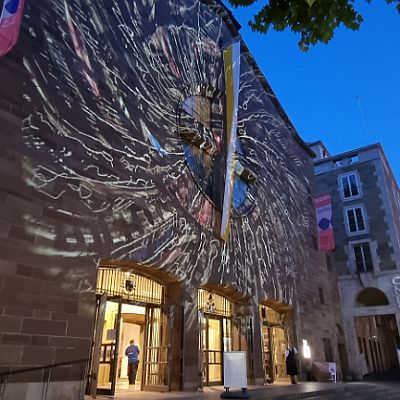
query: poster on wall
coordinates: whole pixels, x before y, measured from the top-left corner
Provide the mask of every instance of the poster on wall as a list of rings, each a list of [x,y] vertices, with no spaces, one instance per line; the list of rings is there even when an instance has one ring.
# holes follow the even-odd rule
[[[318,230],[318,246],[319,250],[324,251],[331,251],[335,249],[334,235],[332,223],[332,212],[331,197],[329,193],[325,193],[315,197],[315,206],[317,222]]]

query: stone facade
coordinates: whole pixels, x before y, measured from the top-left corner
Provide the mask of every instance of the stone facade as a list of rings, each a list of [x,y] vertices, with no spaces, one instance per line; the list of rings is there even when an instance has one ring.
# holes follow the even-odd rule
[[[342,154],[315,159],[315,168],[317,193],[330,192],[332,200],[332,223],[334,228],[336,249],[330,256],[334,268],[339,276],[339,287],[352,373],[357,379],[369,372],[398,366],[394,342],[399,341],[399,301],[396,297],[400,268],[399,216],[400,204],[398,200],[400,192],[380,144],[368,146]],[[374,366],[371,360],[380,352],[368,350],[366,355],[365,345],[360,344],[365,335],[357,331],[356,322],[361,317],[370,317],[370,331],[364,340],[371,343],[372,348],[382,347],[382,355],[381,366],[377,361]],[[393,330],[391,338],[386,341],[386,333],[376,327],[377,323],[374,319],[385,316],[392,319],[394,323],[397,319],[397,328],[386,328]],[[347,199],[344,193],[343,179],[351,175],[357,180],[357,188]],[[362,218],[365,224],[350,227],[351,222],[348,215],[350,209],[362,209]],[[364,304],[358,300],[363,293],[368,293],[372,304]],[[379,292],[372,292],[376,288],[384,295],[381,302]],[[310,147],[321,147],[319,142]]]
[[[176,311],[168,316],[173,333],[170,344],[171,388],[191,390],[199,387],[199,349],[199,334],[197,302],[198,289],[203,288],[225,296],[234,304],[235,318],[246,318],[246,350],[251,353],[248,378],[255,383],[264,383],[259,307],[261,303],[292,311],[294,330],[290,340],[301,349],[302,339],[309,340],[313,359],[301,362],[305,376],[308,361],[324,361],[323,338],[331,338],[333,348],[338,341],[332,309],[335,302],[324,257],[316,249],[314,206],[311,198],[313,174],[312,154],[297,134],[245,45],[241,45],[237,154],[242,167],[256,178],[255,182],[235,176],[234,207],[229,241],[219,240],[224,157],[224,64],[221,50],[238,37],[238,24],[218,1],[129,1],[40,0],[28,2],[18,46],[0,60],[0,369],[6,399],[41,399],[57,388],[63,388],[63,398],[82,398],[88,373],[95,318],[97,267],[105,264],[153,278],[166,286],[165,305]],[[209,116],[195,108],[187,109],[194,102],[201,107],[209,103]],[[186,133],[201,129],[202,145]],[[7,375],[27,368],[27,372]],[[336,350],[333,357],[339,364]]]

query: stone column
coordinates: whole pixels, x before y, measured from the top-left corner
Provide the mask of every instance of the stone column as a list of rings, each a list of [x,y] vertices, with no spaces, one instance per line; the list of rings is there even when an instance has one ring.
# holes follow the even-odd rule
[[[356,380],[362,380],[362,369],[361,360],[359,354],[355,325],[354,316],[352,315],[344,315],[343,317],[344,323],[344,327],[346,339],[348,354],[350,370],[352,374]]]
[[[258,306],[254,306],[253,309],[253,362],[254,384],[257,385],[264,385],[264,372],[262,358],[262,343],[260,319],[260,311]]]
[[[173,283],[168,285],[167,286],[167,292],[165,304],[167,310],[170,338],[169,343],[170,347],[169,352],[170,386],[171,390],[178,391],[182,389],[182,344],[183,334],[182,330],[183,320],[182,291],[180,283]]]
[[[202,388],[202,379],[200,362],[199,357],[199,328],[198,319],[197,296],[197,290],[189,291],[187,288],[184,293],[183,318],[183,350],[182,354],[183,372],[183,389],[186,391],[196,391],[200,388]]]

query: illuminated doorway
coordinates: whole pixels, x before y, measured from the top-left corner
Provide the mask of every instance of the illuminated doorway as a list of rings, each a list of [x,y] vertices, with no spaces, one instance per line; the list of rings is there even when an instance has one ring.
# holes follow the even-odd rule
[[[202,383],[207,386],[213,384],[221,384],[223,377],[223,351],[232,351],[232,303],[226,298],[220,295],[201,289],[198,292],[199,326],[200,332],[199,344],[201,369],[202,373]]]
[[[164,286],[146,277],[141,276],[129,271],[100,267],[96,290],[98,294],[97,298],[96,321],[91,359],[88,391],[93,397],[97,394],[113,395],[117,392],[125,392],[143,390],[150,390],[165,391],[169,390],[168,346],[169,337],[168,324],[163,305],[164,295]],[[128,361],[124,351],[132,338],[140,348],[138,372],[135,385],[129,385],[127,372],[128,368]]]
[[[276,381],[283,382],[289,382],[289,378],[286,373],[286,358],[285,351],[288,347],[289,343],[289,330],[285,323],[285,319],[287,319],[288,315],[287,313],[280,313],[268,306],[260,305],[260,311],[262,326],[262,349],[263,357],[264,377],[265,383],[272,383]]]

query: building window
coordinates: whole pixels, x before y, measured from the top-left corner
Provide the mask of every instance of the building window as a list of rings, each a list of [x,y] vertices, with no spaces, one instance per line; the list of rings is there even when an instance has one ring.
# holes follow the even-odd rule
[[[360,354],[363,354],[363,350],[362,339],[361,337],[356,338],[358,339],[358,343],[359,351]]]
[[[394,188],[393,189],[393,193],[395,200],[396,205],[399,210],[400,208],[400,191],[398,189]]]
[[[365,232],[366,230],[365,215],[364,217],[365,212],[362,206],[358,206],[350,208],[346,208],[345,211],[347,231],[348,235]]]
[[[326,263],[328,271],[332,271],[332,264],[331,259],[328,253],[325,253],[326,259]]]
[[[361,192],[359,182],[359,178],[357,173],[353,172],[348,174],[339,176],[339,181],[341,197],[343,199],[350,199],[361,196]]]
[[[328,338],[323,338],[323,343],[325,355],[325,361],[328,362],[333,362],[333,353],[332,349],[331,340]]]
[[[353,246],[354,253],[356,266],[357,271],[360,272],[372,271],[373,269],[373,263],[370,248],[370,246],[368,242],[364,242],[366,243],[361,243],[354,245]]]
[[[324,295],[323,289],[320,286],[319,288],[319,296],[320,302],[321,304],[325,304]]]
[[[366,339],[364,338],[362,338],[363,344],[363,349],[365,350],[364,355],[365,353],[365,359],[367,367],[370,367],[370,363],[369,358],[368,349],[366,343]]]
[[[355,156],[352,156],[350,160],[350,164],[352,164],[358,162],[359,162],[359,156],[357,155],[353,155]]]
[[[162,304],[164,296],[164,286],[146,277],[137,274],[129,270],[118,269],[112,266],[100,266],[98,270],[96,293],[100,295],[106,293],[111,297],[120,297],[127,300],[157,304]]]

